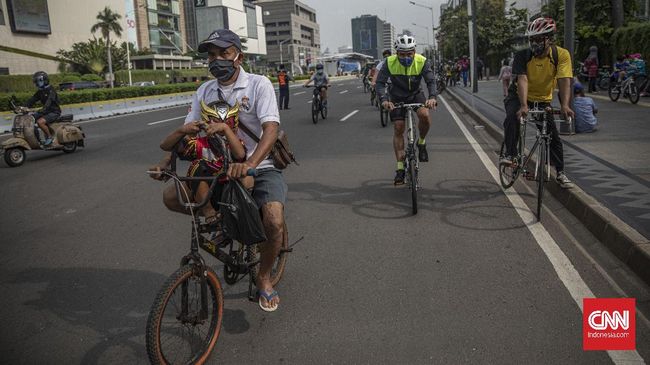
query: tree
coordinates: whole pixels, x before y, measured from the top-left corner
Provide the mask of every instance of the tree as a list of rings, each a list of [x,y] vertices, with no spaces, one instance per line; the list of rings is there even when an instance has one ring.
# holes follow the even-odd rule
[[[73,44],[70,50],[59,50],[56,54],[66,61],[60,67],[60,71],[68,71],[77,72],[81,74],[93,73],[98,75],[104,72],[108,64],[107,45],[94,37],[85,42],[78,42]],[[118,70],[126,67],[126,45],[125,41],[119,48],[113,41],[110,49],[111,59],[115,61],[115,65]],[[132,52],[135,48],[130,44]]]
[[[114,86],[111,53],[110,33],[113,32],[117,37],[121,37],[122,28],[118,21],[121,19],[121,15],[114,12],[107,6],[103,10],[99,12],[96,18],[99,21],[91,27],[91,32],[94,33],[99,30],[104,38],[106,39],[107,54],[110,78],[110,85],[112,89]]]

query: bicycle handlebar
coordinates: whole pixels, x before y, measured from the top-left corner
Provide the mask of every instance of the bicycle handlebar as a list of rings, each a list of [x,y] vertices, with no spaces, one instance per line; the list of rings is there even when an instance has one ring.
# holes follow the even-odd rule
[[[399,103],[395,103],[393,104],[396,109],[399,108],[406,108],[415,109],[420,107],[424,107],[425,105],[421,103],[405,103],[401,102]]]

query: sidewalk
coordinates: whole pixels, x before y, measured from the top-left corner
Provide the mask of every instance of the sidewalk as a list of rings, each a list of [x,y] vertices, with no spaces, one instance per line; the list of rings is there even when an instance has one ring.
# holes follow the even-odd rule
[[[607,96],[602,94],[595,94],[594,99],[599,109],[598,115],[599,129],[593,133],[562,136],[564,144],[566,169],[567,173],[574,182],[604,205],[625,222],[647,238],[650,237],[650,154],[650,103],[643,100],[636,105],[624,102],[611,102]],[[450,89],[501,129],[505,115],[501,83],[496,81],[483,81],[478,84],[478,93],[473,95],[470,88],[459,86]]]

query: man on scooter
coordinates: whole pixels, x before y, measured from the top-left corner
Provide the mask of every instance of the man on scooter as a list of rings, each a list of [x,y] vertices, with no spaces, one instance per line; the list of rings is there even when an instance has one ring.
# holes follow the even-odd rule
[[[26,106],[30,109],[38,100],[43,105],[42,109],[32,114],[38,125],[43,132],[46,138],[43,146],[50,146],[53,141],[48,125],[56,121],[61,116],[61,110],[58,96],[56,92],[49,83],[49,76],[43,71],[38,71],[33,76],[33,82],[38,89],[34,95],[27,101]]]

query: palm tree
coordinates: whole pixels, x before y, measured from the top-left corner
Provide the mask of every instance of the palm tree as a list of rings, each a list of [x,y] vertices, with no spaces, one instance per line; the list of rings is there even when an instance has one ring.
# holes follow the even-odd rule
[[[92,26],[91,31],[94,33],[99,30],[101,31],[102,35],[106,40],[109,71],[110,77],[110,85],[112,89],[114,86],[112,65],[111,52],[110,33],[113,32],[117,37],[121,37],[122,28],[118,21],[121,19],[121,15],[114,12],[106,5],[105,9],[99,12],[96,18],[98,22]]]

